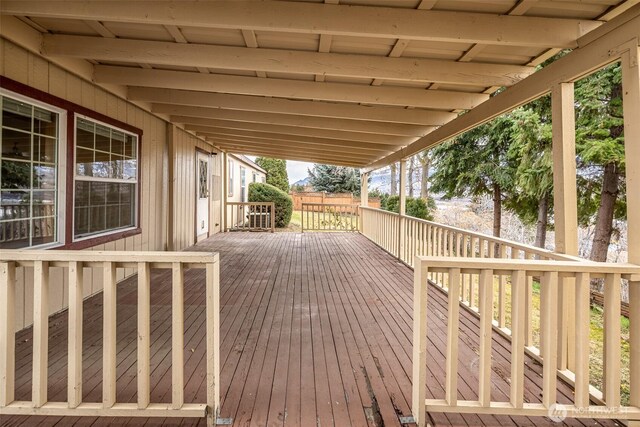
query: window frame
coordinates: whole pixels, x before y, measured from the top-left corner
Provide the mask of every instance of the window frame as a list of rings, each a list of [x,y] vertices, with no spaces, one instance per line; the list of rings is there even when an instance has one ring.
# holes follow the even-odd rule
[[[234,162],[230,157],[227,162],[227,172],[228,170],[227,185],[228,189],[227,193],[227,197],[233,197],[234,191],[234,180],[235,182],[234,176],[235,166]]]
[[[67,133],[68,111],[52,103],[7,88],[3,85],[0,89],[0,96],[10,98],[40,108],[50,111],[58,115],[57,131],[56,168],[56,184],[55,191],[56,195],[55,218],[55,238],[54,242],[20,248],[18,250],[45,249],[54,248],[64,246],[66,239],[66,207],[65,192],[68,177],[66,160],[68,147],[67,141],[68,139]],[[29,135],[34,135],[32,131]],[[31,162],[33,164],[33,155]]]
[[[64,180],[59,188],[63,198],[60,204],[61,213],[60,221],[59,244],[54,248],[61,249],[80,250],[137,235],[142,233],[141,213],[144,207],[141,191],[144,184],[143,151],[143,130],[136,127],[64,99],[11,79],[4,77],[0,80],[0,88],[32,100],[28,102],[37,101],[64,110],[66,114],[66,124],[61,121],[59,129],[65,129],[65,136],[60,141],[60,145],[64,147],[64,156],[59,159],[60,166],[64,171]],[[137,228],[123,231],[119,230],[103,236],[97,236],[74,242],[72,225],[74,199],[68,196],[74,192],[75,156],[75,118],[76,113],[120,129],[136,134],[138,138],[138,186],[136,195],[137,199]],[[74,165],[71,169],[69,165]]]
[[[72,243],[82,242],[87,240],[98,239],[114,234],[120,234],[139,229],[140,227],[140,162],[140,136],[138,134],[83,114],[75,113],[73,119],[73,131],[74,136],[73,153],[73,161],[70,174],[72,177],[72,190],[70,197],[72,206],[71,215],[71,227]],[[76,143],[78,124],[78,119],[86,120],[98,125],[109,127],[112,130],[116,130],[136,137],[136,175],[135,182],[128,182],[122,179],[110,178],[87,179],[82,177],[78,179],[75,160],[78,147]],[[93,182],[118,183],[134,184],[135,210],[133,214],[135,225],[107,230],[79,237],[75,237],[75,197],[76,181]]]

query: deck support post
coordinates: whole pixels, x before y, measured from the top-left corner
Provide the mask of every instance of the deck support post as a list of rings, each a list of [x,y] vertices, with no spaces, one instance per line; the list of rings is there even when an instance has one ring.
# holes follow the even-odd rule
[[[625,145],[626,167],[626,184],[628,189],[637,189],[640,185],[640,123],[638,119],[640,115],[640,48],[637,40],[622,56],[622,78],[623,100]],[[630,406],[640,406],[640,281],[631,281],[629,285],[630,317],[630,343],[631,347],[630,368]],[[640,264],[640,192],[627,190],[628,256],[629,263]],[[629,426],[640,427],[640,421],[629,421]]]
[[[402,261],[405,257],[405,226],[406,204],[406,200],[407,166],[407,159],[402,159],[400,162],[399,197],[399,230],[398,237],[399,235],[398,248],[398,258]],[[409,256],[405,260],[407,263],[411,261]]]
[[[420,427],[426,426],[426,391],[427,369],[426,363],[427,347],[427,310],[428,286],[427,282],[428,268],[417,256],[414,262],[414,290],[413,303],[414,307],[413,314],[413,355],[412,362],[413,368],[412,389],[412,411],[414,418],[416,424]]]
[[[228,155],[226,152],[222,152],[223,174],[222,193],[223,195],[222,200],[221,231],[224,232],[228,231],[228,209],[227,204],[229,192],[228,184],[229,182],[229,174],[230,172],[228,166]]]
[[[361,173],[361,196],[360,207],[368,207],[368,187],[369,173]],[[364,227],[363,220],[363,216],[362,209],[359,209],[360,218],[359,219],[359,230],[362,234]]]
[[[571,255],[578,255],[576,171],[575,140],[574,83],[560,83],[552,87],[553,164],[554,194],[554,207],[556,252]],[[558,354],[557,361],[559,370],[575,370],[575,278],[561,278],[558,290]]]

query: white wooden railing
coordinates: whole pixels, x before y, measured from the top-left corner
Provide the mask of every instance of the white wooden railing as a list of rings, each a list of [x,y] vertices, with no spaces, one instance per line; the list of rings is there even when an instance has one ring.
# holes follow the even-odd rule
[[[0,258],[0,415],[111,416],[172,417],[208,417],[208,425],[214,425],[219,405],[219,310],[219,254],[196,252],[108,252],[86,251],[2,251]],[[206,367],[207,401],[202,403],[184,403],[184,270],[193,268],[205,269],[206,305]],[[150,401],[150,316],[151,268],[172,269],[172,403],[156,403]],[[116,400],[116,316],[117,308],[116,275],[118,269],[137,269],[138,302],[137,373],[137,403],[121,403]],[[48,326],[49,270],[55,267],[66,269],[68,273],[69,300],[68,317],[68,394],[66,402],[47,402],[48,355]],[[83,294],[83,274],[86,269],[100,269],[103,273],[103,336],[102,403],[82,402]],[[32,401],[15,401],[15,332],[14,325],[15,289],[15,270],[20,267],[33,269],[34,285],[34,303],[32,389]]]
[[[227,202],[226,205],[227,212],[226,219],[225,231],[269,231],[273,233],[275,230],[275,209],[274,202]]]
[[[358,205],[350,204],[314,203],[302,203],[301,218],[301,228],[302,232],[307,231],[358,231],[359,227],[359,210]]]
[[[640,286],[640,266],[586,262],[495,259],[465,259],[438,256],[426,257],[415,256],[414,263],[413,412],[420,426],[426,425],[426,412],[443,412],[537,416],[560,416],[576,418],[606,418],[640,420],[640,408],[633,406],[621,406],[621,361],[620,279],[630,280],[630,286]],[[479,286],[479,348],[478,401],[458,401],[458,340],[460,316],[459,308],[462,295],[462,281],[465,276],[476,279]],[[425,398],[427,383],[427,347],[428,277],[429,273],[445,276],[448,284],[448,299],[445,364],[445,395],[430,399]],[[509,401],[493,401],[491,394],[491,354],[494,283],[496,277],[506,278],[511,284],[512,321],[510,394]],[[561,278],[571,278],[576,290],[575,341],[576,366],[574,374],[575,393],[573,404],[558,404],[556,399],[558,375],[557,364],[558,326],[558,287],[562,285]],[[524,396],[524,381],[526,334],[526,288],[527,278],[540,277],[541,295],[541,335],[544,345],[541,356],[543,362],[542,395],[540,402],[526,402]],[[603,405],[590,404],[589,364],[590,310],[590,281],[594,278],[605,278],[604,374]],[[631,402],[639,402],[640,354],[637,343],[631,341]],[[640,309],[640,301],[631,301],[631,328],[638,328],[637,314]]]
[[[514,291],[511,274],[493,274],[491,288],[481,284],[481,275],[471,269],[463,270],[454,283],[447,268],[426,269],[425,278],[449,295],[454,286],[460,306],[480,318],[487,298],[491,298],[490,310],[482,317],[481,324],[497,332],[519,346],[522,340],[525,353],[540,362],[548,369],[552,369],[562,379],[578,388],[577,373],[580,368],[579,358],[590,355],[583,345],[580,354],[575,345],[579,331],[571,316],[563,315],[561,319],[556,313],[555,328],[565,335],[558,340],[549,338],[549,333],[544,331],[544,321],[539,325],[534,322],[534,317],[545,318],[541,308],[548,304],[549,291],[546,297],[541,295],[540,312],[534,312],[533,282],[543,282],[542,271],[526,270],[540,262],[563,263],[574,266],[574,275],[560,272],[552,304],[560,304],[560,289],[571,287],[578,291],[575,274],[592,264],[578,258],[515,242],[382,210],[361,207],[361,233],[378,245],[410,266],[416,268],[416,256],[428,256],[438,260],[446,259],[452,263],[451,268],[473,262],[484,263],[488,269],[500,270],[501,263],[521,263],[526,274],[522,276],[523,305],[517,315],[523,318],[521,324],[514,325],[514,314],[510,309],[514,301],[507,301],[508,290]],[[640,286],[638,276],[628,273],[635,268],[606,264],[596,264],[606,270],[594,272],[591,278],[600,278],[610,268],[628,268],[615,274],[606,276],[605,316],[609,325],[617,324],[616,332],[620,336],[620,287],[622,281],[633,277],[630,287]],[[640,356],[636,356],[630,380],[632,390],[636,390],[631,402],[640,402]],[[587,393],[596,402],[611,404],[606,399],[607,390],[611,391],[605,378],[602,390],[587,385]],[[639,333],[640,302],[630,308],[631,316],[630,332],[633,337]],[[496,404],[483,409],[484,412],[505,413],[504,405]],[[611,417],[624,418],[619,412],[611,411],[605,406],[604,414],[611,413]],[[529,415],[542,414],[541,407],[529,407]],[[544,355],[551,351],[556,353],[551,362],[545,363]],[[615,342],[616,331],[607,333],[608,343]],[[614,362],[609,356],[609,363],[615,363],[618,374],[620,370],[620,357]],[[448,309],[457,317],[458,304]],[[638,415],[630,408],[624,408],[626,414]],[[597,418],[593,408],[586,408],[592,417]],[[473,411],[465,407],[458,407],[457,412]],[[449,323],[449,332],[457,324]],[[590,311],[581,314],[589,319]],[[571,337],[566,330],[575,330]],[[473,402],[469,408],[479,405]],[[570,353],[573,360],[568,363]],[[584,302],[576,300],[576,305]]]

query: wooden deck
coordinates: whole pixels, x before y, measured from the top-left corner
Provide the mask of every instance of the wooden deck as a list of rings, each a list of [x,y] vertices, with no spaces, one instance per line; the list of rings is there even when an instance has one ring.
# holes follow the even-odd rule
[[[357,233],[225,233],[206,240],[191,250],[218,251],[221,255],[222,418],[232,418],[235,425],[350,426],[400,426],[399,417],[411,415],[412,270]],[[187,271],[185,283],[185,401],[205,401],[204,379],[204,285],[200,271]],[[171,396],[170,315],[171,288],[167,281],[170,271],[153,271],[152,304],[152,400],[168,402]],[[136,401],[136,281],[128,279],[118,287],[118,401]],[[101,401],[101,361],[102,297],[98,295],[85,301],[84,372],[84,401]],[[443,397],[444,366],[446,298],[436,287],[430,289],[428,397]],[[462,310],[460,339],[459,398],[472,400],[477,398],[478,319]],[[50,338],[49,401],[61,401],[66,399],[66,312],[50,318]],[[35,425],[206,425],[204,420],[182,419],[111,419],[40,417],[2,417],[1,426]],[[432,425],[479,426],[528,425],[532,426],[561,425],[542,418],[430,414]],[[509,342],[493,333],[493,400],[509,400]],[[16,335],[16,398],[29,400],[31,377],[31,328]],[[525,398],[534,403],[541,400],[541,366],[527,358]],[[567,385],[559,384],[559,401],[568,402],[572,392]],[[567,420],[567,425],[615,425],[587,420]]]

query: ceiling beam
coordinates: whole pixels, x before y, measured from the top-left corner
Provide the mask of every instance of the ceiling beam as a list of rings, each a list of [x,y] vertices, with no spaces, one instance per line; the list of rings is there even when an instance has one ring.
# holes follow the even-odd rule
[[[225,120],[201,118],[197,118],[185,116],[171,116],[170,120],[175,123],[213,127],[222,129],[256,131],[261,132],[302,136],[305,137],[317,137],[331,139],[345,140],[402,146],[406,146],[415,140],[415,137],[407,137],[383,135],[355,132],[321,129],[306,128],[273,124],[251,123]]]
[[[219,143],[223,143],[240,146],[240,145],[249,146],[257,148],[270,149],[292,152],[311,154],[331,155],[333,157],[347,159],[352,158],[354,159],[371,160],[376,158],[376,153],[358,151],[354,149],[341,149],[340,153],[333,154],[325,149],[319,149],[303,145],[292,145],[288,142],[274,141],[267,141],[257,142],[228,138],[214,135],[198,134],[205,138],[215,138]],[[385,152],[379,152],[379,156]]]
[[[165,104],[152,104],[152,112],[160,114],[236,121],[241,122],[285,125],[306,128],[336,130],[369,133],[381,135],[389,135],[417,137],[422,136],[433,129],[434,127],[391,123],[333,118],[294,115],[290,114],[269,113],[231,110],[214,108]]]
[[[196,133],[203,137],[214,137],[228,141],[260,145],[271,145],[275,144],[280,145],[284,148],[294,149],[299,148],[320,151],[326,153],[352,153],[362,155],[372,154],[374,158],[378,157],[387,153],[391,153],[397,147],[376,145],[377,147],[362,146],[355,144],[350,144],[342,142],[337,142],[331,145],[304,140],[305,141],[297,141],[283,140],[276,138],[262,138],[247,136],[227,135],[215,133],[201,132]]]
[[[273,150],[266,150],[248,146],[239,146],[217,143],[214,137],[206,140],[215,146],[231,153],[279,158],[286,160],[294,160],[317,163],[341,165],[360,168],[366,165],[366,161],[351,160],[340,158],[327,157],[319,155],[311,155],[299,153],[285,152]]]
[[[321,82],[281,79],[263,78],[162,70],[127,67],[96,65],[94,69],[94,82],[100,83],[202,91],[290,98],[311,100],[336,101],[386,105],[407,106],[448,110],[460,109],[467,110],[475,107],[488,99],[490,95],[484,94],[382,86],[377,87],[355,84]]]
[[[382,7],[318,4],[297,2],[233,1],[217,1],[213,2],[191,1],[52,1],[4,0],[0,3],[0,11],[5,14],[40,17],[105,21],[212,28],[224,28],[382,38],[506,45],[569,48],[574,48],[576,39],[600,25],[598,21],[533,17],[511,16],[483,13],[455,12]]]
[[[548,93],[553,85],[564,82],[573,82],[619,59],[623,52],[628,51],[630,46],[640,44],[640,4],[617,17],[599,29],[600,38],[593,40],[589,37],[589,43],[575,50],[537,72],[525,80],[491,98],[489,101],[428,134],[410,145],[369,165],[365,170],[370,171],[411,156],[463,133]]]
[[[128,87],[128,99],[133,100],[169,104],[226,109],[238,111],[248,111],[328,118],[332,119],[339,118],[364,121],[431,126],[441,125],[455,118],[458,114],[442,111],[415,109],[407,109],[396,107],[356,105],[352,104],[283,99],[252,96],[211,93],[198,91],[137,87]]]
[[[279,133],[256,131],[240,129],[231,129],[207,126],[186,124],[185,129],[195,132],[226,135],[245,136],[267,139],[277,139],[289,141],[303,142],[308,141],[313,141],[317,143],[325,143],[325,145],[335,145],[336,143],[341,145],[360,144],[364,144],[365,142],[354,141],[350,140],[343,140],[332,138],[326,138],[310,136],[293,135],[286,133]],[[390,146],[398,150],[399,145],[383,144],[378,144],[386,148]],[[373,143],[367,142],[365,144],[371,144]]]
[[[236,70],[323,75],[403,81],[415,81],[482,86],[511,86],[534,72],[536,68],[516,65],[475,63],[428,59],[295,51],[291,50],[222,46],[96,37],[47,34],[43,39],[42,54],[46,56],[61,56],[108,61],[196,67]]]

